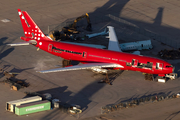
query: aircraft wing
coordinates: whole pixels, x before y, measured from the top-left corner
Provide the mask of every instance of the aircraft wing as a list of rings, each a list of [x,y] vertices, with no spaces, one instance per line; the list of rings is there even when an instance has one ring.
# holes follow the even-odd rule
[[[45,73],[56,72],[65,71],[78,70],[85,69],[100,68],[118,68],[116,67],[121,68],[125,68],[121,65],[112,63],[88,63],[86,64],[82,64],[68,67],[60,68],[52,69],[48,70],[38,71],[36,72]]]
[[[109,30],[109,36],[106,38],[109,38],[109,41],[108,50],[119,51],[117,52],[122,52],[122,50],[120,49],[118,40],[116,34],[114,30],[114,27],[110,26],[107,26],[107,27]]]
[[[88,44],[80,43],[70,42],[66,42],[62,41],[60,42],[71,44],[80,45],[90,47],[98,48],[102,49],[106,48],[106,47],[102,45]]]

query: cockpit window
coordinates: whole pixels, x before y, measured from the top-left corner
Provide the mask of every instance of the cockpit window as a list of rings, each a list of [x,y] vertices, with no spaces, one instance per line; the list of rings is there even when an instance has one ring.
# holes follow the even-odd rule
[[[170,68],[174,66],[171,65],[167,65],[166,68]]]

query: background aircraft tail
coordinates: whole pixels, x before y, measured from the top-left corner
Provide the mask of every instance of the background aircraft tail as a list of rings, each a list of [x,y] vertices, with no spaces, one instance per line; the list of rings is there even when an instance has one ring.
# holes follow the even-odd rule
[[[31,39],[38,40],[46,40],[53,41],[46,36],[45,35],[36,24],[26,11],[22,11],[19,9],[18,8],[18,13],[21,21],[25,36],[26,37],[22,37],[20,38],[26,41],[27,41]]]
[[[109,50],[115,51],[122,52],[122,50],[120,48],[118,40],[116,34],[114,30],[114,27],[110,26],[107,26],[107,27],[109,30],[109,36],[106,37],[109,38],[109,42],[108,49]]]

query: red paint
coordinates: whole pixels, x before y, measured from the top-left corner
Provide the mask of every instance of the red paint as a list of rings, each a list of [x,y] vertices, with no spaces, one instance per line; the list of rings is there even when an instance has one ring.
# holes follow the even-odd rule
[[[25,37],[20,38],[26,41],[32,40],[36,40],[38,45],[34,45],[37,47],[56,56],[57,56],[61,57],[65,59],[78,61],[84,63],[96,62],[109,63],[115,63],[124,66],[124,68],[120,70],[126,70],[139,71],[144,73],[157,74],[162,76],[173,72],[173,67],[167,62],[160,59],[155,58],[151,57],[136,55],[122,52],[118,52],[107,50],[94,48],[77,45],[70,44],[53,41],[47,37],[42,32],[36,24],[28,14],[27,12],[23,11],[21,12],[22,11],[18,9],[19,14],[20,13],[20,17],[24,31],[25,32],[30,32],[30,34],[25,34]],[[148,68],[148,67],[144,65],[148,63],[152,64],[152,67]],[[22,15],[21,13],[23,13],[26,19],[26,21],[22,19]],[[33,37],[32,33],[33,34],[35,35]],[[113,68],[116,69],[120,69],[118,68]],[[27,26],[29,23],[29,27]],[[27,20],[28,24],[26,23]],[[40,35],[40,36],[37,35],[41,34]]]

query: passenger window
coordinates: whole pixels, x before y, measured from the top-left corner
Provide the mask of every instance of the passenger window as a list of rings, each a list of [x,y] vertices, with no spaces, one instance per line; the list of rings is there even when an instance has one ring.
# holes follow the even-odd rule
[[[143,63],[138,63],[138,66],[136,67],[141,68],[147,68],[152,69],[153,63],[151,62],[147,62],[147,64]]]
[[[131,63],[127,62],[126,61],[126,66],[131,66]]]

